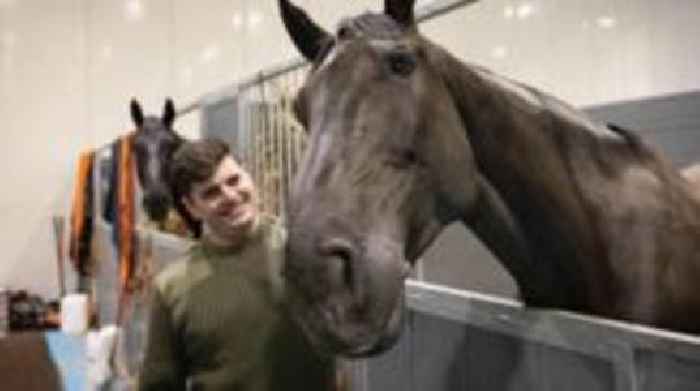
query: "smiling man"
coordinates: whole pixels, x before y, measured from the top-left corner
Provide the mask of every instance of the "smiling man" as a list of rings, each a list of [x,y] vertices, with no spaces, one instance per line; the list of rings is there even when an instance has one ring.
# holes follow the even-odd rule
[[[333,359],[318,357],[287,314],[283,281],[280,274],[284,253],[285,231],[273,217],[261,213],[258,208],[257,191],[250,176],[232,156],[227,145],[219,140],[203,140],[185,144],[174,156],[170,174],[175,195],[203,225],[203,236],[191,249],[186,259],[175,262],[156,277],[146,353],[139,381],[140,390],[236,390],[240,391],[285,390],[334,390],[334,364]]]

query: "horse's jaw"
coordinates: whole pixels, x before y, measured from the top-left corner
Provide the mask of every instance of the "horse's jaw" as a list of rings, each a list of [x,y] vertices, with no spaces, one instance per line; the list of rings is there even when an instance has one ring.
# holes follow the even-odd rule
[[[290,283],[288,291],[289,307],[293,318],[315,350],[319,353],[326,356],[340,356],[350,358],[362,358],[376,356],[393,347],[400,336],[402,331],[405,305],[403,285],[400,289],[400,293],[394,304],[387,310],[388,314],[366,317],[341,316],[331,300],[321,302],[308,300],[305,294]]]

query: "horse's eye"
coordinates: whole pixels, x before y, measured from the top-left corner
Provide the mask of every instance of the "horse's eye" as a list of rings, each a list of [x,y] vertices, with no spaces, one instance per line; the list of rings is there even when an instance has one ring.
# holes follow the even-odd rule
[[[412,150],[406,150],[402,152],[402,159],[406,164],[411,165],[416,163],[417,162],[417,158],[416,153]]]
[[[408,149],[400,151],[396,151],[393,156],[388,159],[387,163],[392,167],[398,169],[406,169],[415,165],[419,163],[418,157],[415,151]]]
[[[349,28],[345,26],[341,27],[340,27],[337,32],[337,37],[339,40],[343,40],[347,39],[351,37],[351,32]]]
[[[410,55],[405,53],[393,53],[388,56],[389,67],[394,74],[404,77],[408,76],[412,73],[416,66],[416,62],[414,58]]]

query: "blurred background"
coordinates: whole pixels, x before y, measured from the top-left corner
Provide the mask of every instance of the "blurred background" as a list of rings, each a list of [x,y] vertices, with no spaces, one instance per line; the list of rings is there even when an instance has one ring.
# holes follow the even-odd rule
[[[128,110],[129,98],[140,98],[146,113],[161,114],[164,97],[172,97],[178,107],[184,107],[209,92],[256,74],[260,70],[298,57],[281,25],[275,0],[0,0],[0,133],[4,138],[0,145],[0,245],[3,251],[0,261],[0,288],[26,289],[48,297],[57,297],[55,250],[50,216],[67,213],[77,155],[83,149],[101,146],[132,128]],[[679,164],[693,160],[692,147],[700,148],[700,136],[688,132],[699,128],[700,91],[700,0],[482,0],[421,25],[422,32],[466,61],[481,64],[507,76],[545,90],[604,119],[613,118],[633,106],[635,114],[623,116],[633,124],[650,129],[678,128],[679,116],[644,117],[647,105],[673,103],[671,112],[681,110],[684,136],[671,144],[685,148]],[[382,8],[379,0],[296,0],[320,23],[331,31],[342,16]],[[508,278],[494,262],[477,278],[451,273],[432,276],[439,281],[460,280],[460,284],[507,295],[513,292]],[[195,111],[176,120],[175,128],[185,137],[197,137],[200,131],[200,115]],[[482,249],[438,245],[425,257],[446,260],[456,251],[486,251]],[[467,232],[457,226],[441,237],[442,243],[461,243]]]

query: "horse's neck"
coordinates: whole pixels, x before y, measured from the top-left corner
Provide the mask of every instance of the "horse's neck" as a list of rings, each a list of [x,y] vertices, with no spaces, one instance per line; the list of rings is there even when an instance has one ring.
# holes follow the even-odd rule
[[[479,194],[472,212],[469,216],[464,217],[463,221],[474,233],[493,253],[517,283],[521,298],[529,305],[568,307],[574,306],[577,301],[568,290],[566,284],[562,285],[551,267],[545,262],[538,262],[537,255],[532,250],[523,229],[500,195],[489,183],[485,178],[479,177]]]
[[[522,288],[527,285],[549,297],[556,295],[554,306],[584,309],[592,301],[588,287],[592,286],[594,276],[608,276],[605,264],[595,261],[603,258],[603,249],[590,211],[583,202],[579,187],[581,183],[573,172],[572,154],[586,154],[578,145],[594,141],[596,128],[577,115],[575,111],[560,101],[475,67],[469,67],[452,57],[451,69],[447,74],[446,83],[460,112],[482,174],[502,199],[522,234],[531,256],[530,265],[533,273],[512,274]],[[497,239],[489,241],[482,238],[495,253],[504,252],[510,261],[498,256],[510,271],[508,264],[523,261],[503,250],[504,244]],[[565,134],[556,121],[563,121],[567,130],[572,129],[571,134]],[[620,138],[612,133],[605,137]],[[551,110],[556,110],[557,115],[552,115]]]

